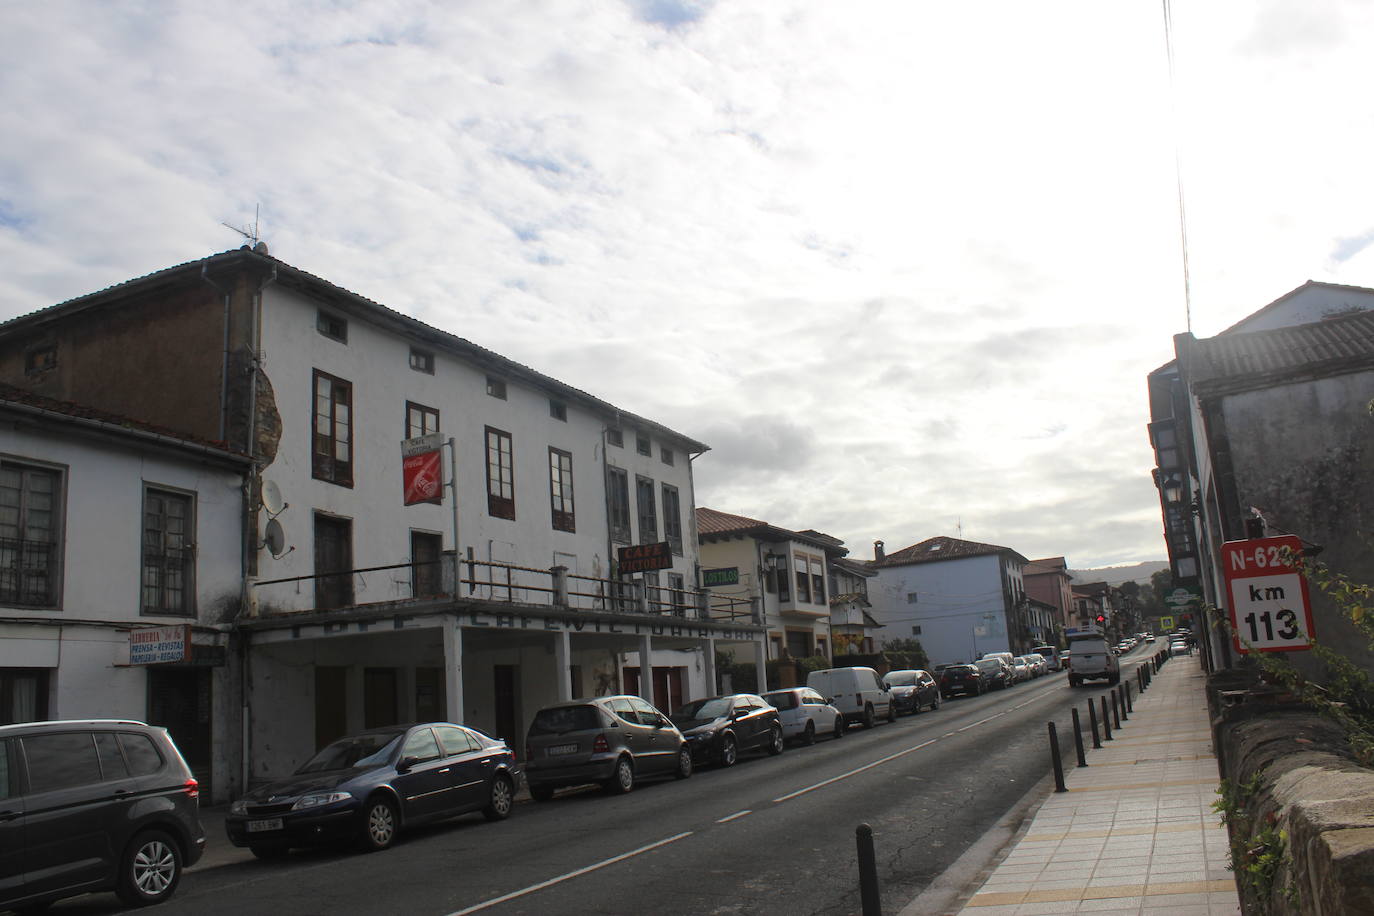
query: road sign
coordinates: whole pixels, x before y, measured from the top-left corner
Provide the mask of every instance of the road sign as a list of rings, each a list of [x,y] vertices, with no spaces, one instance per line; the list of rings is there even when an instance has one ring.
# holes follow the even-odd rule
[[[1299,537],[1289,535],[1227,542],[1222,545],[1221,556],[1230,603],[1229,614],[1235,637],[1235,648],[1239,653],[1305,650],[1310,648],[1313,629],[1310,601],[1306,579],[1295,567],[1295,558],[1301,555],[1302,547]]]
[[[1170,632],[1175,628],[1174,619],[1172,616],[1161,616],[1159,619],[1159,625],[1162,632],[1166,633]]]
[[[1202,602],[1202,596],[1200,590],[1195,587],[1177,587],[1162,594],[1162,601],[1172,610],[1178,613],[1186,612],[1195,606],[1200,606]]]

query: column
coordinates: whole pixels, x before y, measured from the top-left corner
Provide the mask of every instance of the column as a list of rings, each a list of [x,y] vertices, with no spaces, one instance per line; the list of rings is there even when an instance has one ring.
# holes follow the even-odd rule
[[[453,615],[443,615],[441,624],[444,636],[444,683],[447,720],[461,724],[467,717],[464,700],[462,670],[463,636],[458,617]]]
[[[758,691],[761,695],[769,689],[766,670],[767,652],[766,636],[760,635],[754,641],[755,660],[757,673]]]
[[[709,638],[703,642],[704,660],[704,671],[706,696],[714,696],[718,691],[716,676],[715,647],[715,640]]]
[[[640,673],[639,696],[652,704],[654,702],[653,691],[652,650],[651,638],[648,633],[643,633],[640,637],[639,655],[640,659]]]
[[[570,633],[564,629],[555,634],[555,669],[558,680],[557,689],[557,697],[560,702],[572,700]]]

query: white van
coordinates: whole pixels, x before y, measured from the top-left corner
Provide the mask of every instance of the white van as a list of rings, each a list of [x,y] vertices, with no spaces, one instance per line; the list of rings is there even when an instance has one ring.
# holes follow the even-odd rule
[[[846,667],[818,670],[808,674],[807,686],[827,698],[841,713],[846,724],[860,722],[866,728],[871,728],[879,716],[893,722],[896,716],[888,688],[884,686],[880,677],[874,669],[865,667]]]

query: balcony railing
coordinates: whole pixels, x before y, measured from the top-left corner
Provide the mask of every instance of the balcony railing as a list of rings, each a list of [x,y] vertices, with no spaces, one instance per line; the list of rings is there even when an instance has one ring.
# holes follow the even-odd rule
[[[0,605],[16,607],[50,607],[56,605],[56,584],[58,580],[58,556],[56,543],[9,538],[0,538]]]
[[[466,558],[459,561],[458,589],[453,589],[454,565],[451,557],[435,561],[395,564],[342,571],[332,570],[309,575],[254,582],[254,588],[390,570],[411,570],[411,583],[424,579],[415,575],[416,570],[438,566],[442,576],[442,592],[436,595],[412,595],[412,600],[447,598],[463,604],[473,603],[543,605],[560,609],[622,614],[668,616],[692,620],[730,621],[745,624],[762,623],[757,600],[715,595],[703,590],[644,585],[641,581],[601,578],[569,573],[565,567],[540,568]],[[289,611],[273,610],[271,616],[314,612],[326,608],[308,608]]]

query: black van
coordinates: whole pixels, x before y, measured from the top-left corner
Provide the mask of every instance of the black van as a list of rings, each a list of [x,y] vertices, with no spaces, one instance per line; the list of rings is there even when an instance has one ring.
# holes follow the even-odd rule
[[[88,892],[114,890],[125,903],[139,906],[162,902],[172,896],[184,868],[195,863],[204,851],[205,835],[198,817],[198,785],[165,729],[127,720],[42,721],[0,727],[0,908],[37,908],[51,901]]]

